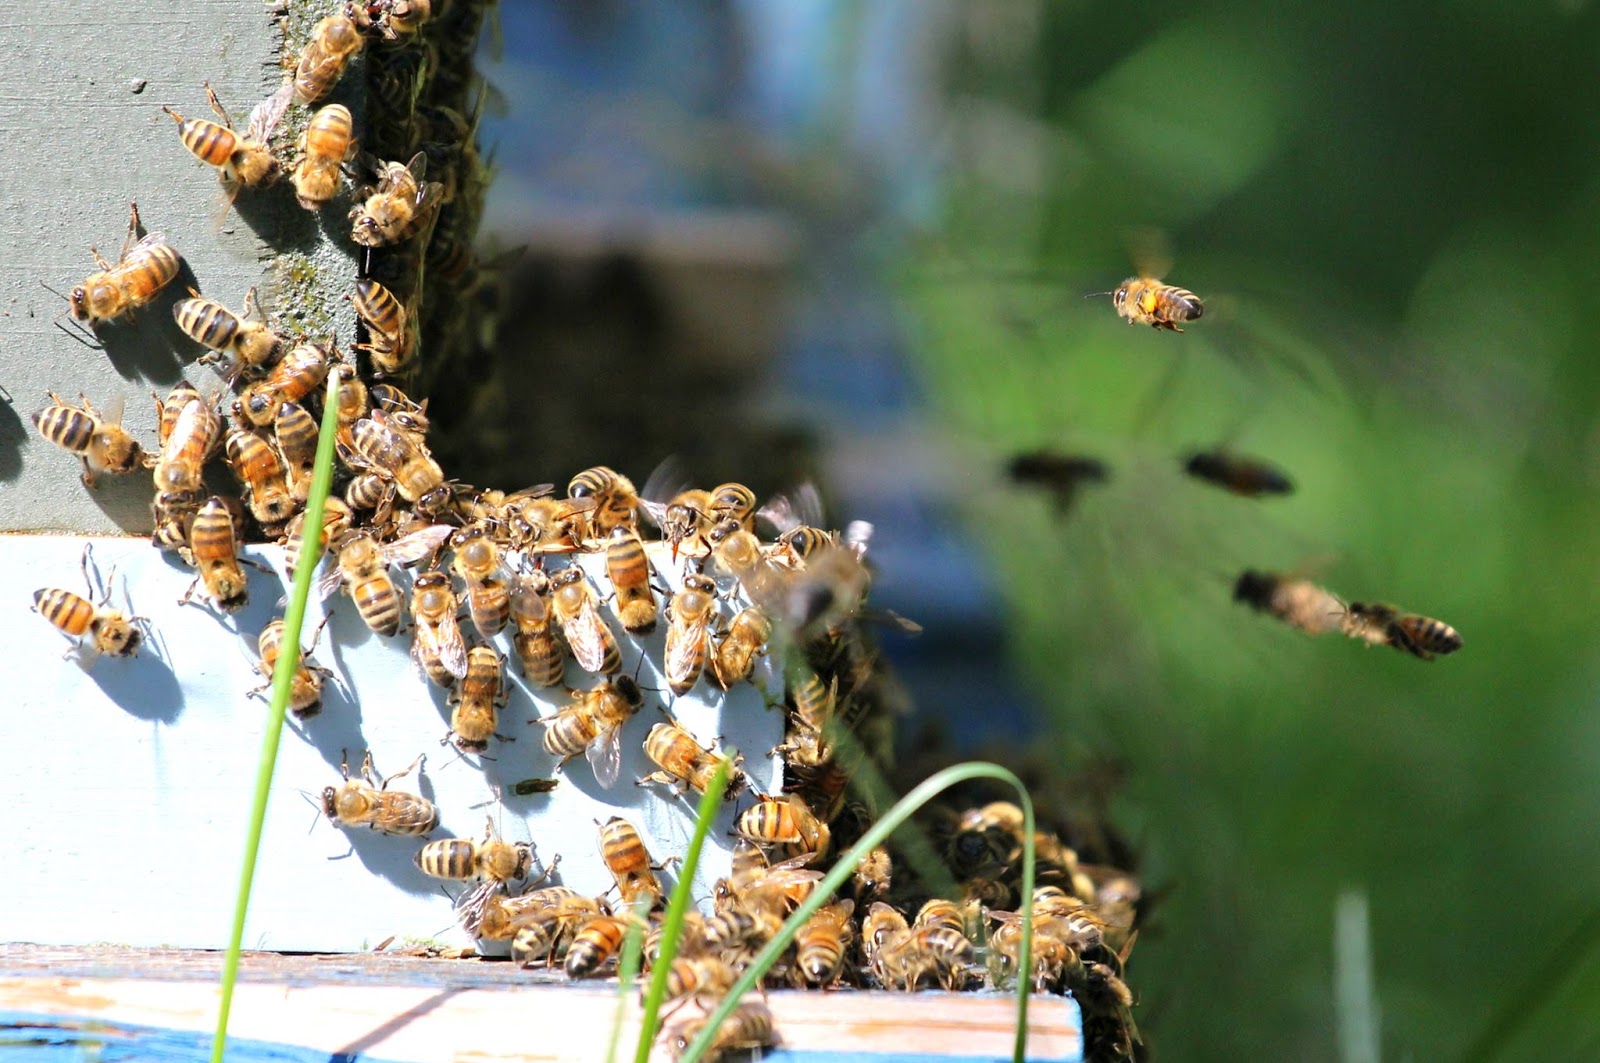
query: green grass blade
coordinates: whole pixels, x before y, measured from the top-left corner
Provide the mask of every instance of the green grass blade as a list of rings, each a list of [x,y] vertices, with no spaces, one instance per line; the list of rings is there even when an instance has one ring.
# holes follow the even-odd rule
[[[294,582],[286,608],[284,641],[274,670],[272,690],[260,759],[229,947],[224,959],[217,1025],[212,1047],[211,1063],[222,1062],[252,884],[279,743],[293,678],[300,661],[300,637],[314,573],[323,548],[319,531],[323,525],[324,504],[331,487],[338,404],[337,393],[341,375],[337,368],[330,372],[313,476],[305,506],[304,534]]]
[[[660,1008],[666,993],[666,981],[691,900],[692,884],[702,848],[713,821],[723,802],[736,750],[728,749],[724,753],[699,803],[694,831],[679,871],[677,882],[670,898],[665,918],[660,950],[653,967],[645,999],[634,1063],[646,1063],[658,1030]]]
[[[1015,787],[1024,816],[1022,882],[1022,936],[1017,975],[1017,1016],[1013,1060],[1022,1063],[1025,1057],[1033,930],[1030,905],[1035,876],[1034,811],[1024,784],[1007,769],[987,762],[968,762],[947,768],[930,776],[887,811],[835,865],[738,978],[706,1022],[704,1028],[681,1057],[680,1063],[695,1063],[703,1056],[721,1025],[747,991],[755,987],[810,917],[827,903],[836,890],[852,876],[861,858],[882,843],[928,801],[953,785],[975,778],[994,778]]]
[[[618,963],[618,998],[610,1034],[606,1059],[608,1063],[614,1063],[627,1008],[627,1002],[639,972],[651,901],[648,896],[642,896],[636,901],[632,908],[630,921],[627,929]]]

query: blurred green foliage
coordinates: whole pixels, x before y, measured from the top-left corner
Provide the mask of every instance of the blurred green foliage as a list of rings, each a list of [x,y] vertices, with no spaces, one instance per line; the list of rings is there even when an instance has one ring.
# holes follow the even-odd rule
[[[1140,1017],[1162,1060],[1336,1059],[1332,913],[1342,888],[1367,891],[1385,1059],[1592,1059],[1600,997],[1600,946],[1590,947],[1599,905],[1600,619],[1596,612],[1600,370],[1585,323],[1600,316],[1594,273],[1600,206],[1597,12],[1585,3],[1277,5],[1239,0],[1164,10],[1010,1],[961,5],[946,64],[945,129],[950,168],[941,214],[897,269],[924,381],[960,446],[984,464],[967,497],[1013,610],[1014,662],[1044,705],[1060,747],[1125,757],[1131,772],[1115,811],[1143,846],[1147,885],[1172,889],[1131,959]],[[1245,567],[1285,570],[1321,558],[1320,580],[1347,599],[1387,599],[1457,626],[1465,649],[1431,664],[1332,636],[1313,640],[1230,602],[1231,580]],[[1145,228],[1159,229],[1175,252],[1166,278],[1208,298],[1208,315],[1179,336],[1126,326],[1106,299],[1079,298],[1118,284],[1148,244]],[[1108,460],[1113,481],[1086,489],[1063,524],[1045,500],[997,487],[1006,454],[1044,445]],[[1300,485],[1290,499],[1250,503],[1183,478],[1178,455],[1220,441],[1284,465]]]

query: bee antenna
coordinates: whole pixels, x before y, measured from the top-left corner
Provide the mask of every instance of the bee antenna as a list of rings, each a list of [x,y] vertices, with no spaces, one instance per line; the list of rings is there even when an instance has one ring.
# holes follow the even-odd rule
[[[1085,299],[1098,297],[1111,296],[1115,294],[1115,290],[1110,290],[1106,291],[1088,293],[1083,296]]]

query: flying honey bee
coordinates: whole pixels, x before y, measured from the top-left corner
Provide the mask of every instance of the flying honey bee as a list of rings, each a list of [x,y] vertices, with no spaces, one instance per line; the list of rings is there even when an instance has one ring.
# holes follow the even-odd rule
[[[1461,648],[1463,640],[1455,629],[1441,621],[1417,614],[1405,613],[1390,604],[1352,602],[1343,615],[1342,628],[1345,634],[1371,644],[1386,644],[1426,661],[1432,661],[1435,656],[1453,653]]]
[[[245,500],[252,514],[264,527],[279,525],[288,519],[295,511],[295,502],[289,490],[281,461],[270,445],[259,436],[243,430],[235,430],[227,437],[226,450],[228,464],[240,481],[246,485]]]
[[[623,818],[614,816],[600,827],[599,841],[602,858],[613,877],[622,902],[631,908],[638,899],[648,897],[652,908],[662,904],[663,890],[654,872],[655,866],[636,828]]]
[[[153,477],[157,494],[185,494],[197,492],[203,488],[202,472],[204,463],[219,440],[222,421],[210,405],[196,397],[188,401],[178,412],[154,466]]]
[[[657,784],[673,787],[682,785],[699,793],[705,793],[722,758],[714,751],[701,747],[696,739],[669,717],[667,721],[654,725],[646,738],[644,746],[647,757],[660,769],[640,780],[640,785]],[[742,789],[746,782],[743,772],[731,772],[724,797],[731,797]]]
[[[780,1044],[771,1013],[764,1004],[748,1002],[739,1004],[718,1027],[706,1054],[699,1058],[711,1061],[723,1060],[736,1052],[753,1052]],[[676,1023],[667,1033],[672,1060],[679,1060],[705,1029],[709,1016],[703,1015]]]
[[[362,762],[362,779],[351,779],[346,760],[342,757],[340,766],[344,781],[339,787],[327,786],[322,793],[322,809],[329,820],[346,829],[364,826],[384,834],[404,836],[421,836],[432,832],[439,825],[439,814],[433,803],[418,794],[388,789],[389,784],[419,768],[425,758],[421,755],[405,770],[378,782],[374,775],[370,751]]]
[[[720,687],[726,690],[751,677],[757,658],[764,653],[773,628],[770,618],[759,606],[749,606],[734,616],[725,635],[717,645],[711,661],[714,678]]]
[[[71,290],[69,300],[72,316],[94,328],[99,322],[129,315],[153,301],[162,289],[176,277],[181,265],[180,256],[159,231],[137,238],[141,224],[136,203],[130,203],[129,231],[117,263],[110,264],[91,246],[91,255],[100,269]]]
[[[450,686],[453,679],[465,679],[468,669],[468,653],[457,620],[458,601],[451,587],[449,575],[435,571],[417,575],[414,580],[411,604],[415,628],[411,648],[412,656],[429,679],[441,686]]]
[[[1293,492],[1293,483],[1283,471],[1262,460],[1236,455],[1219,449],[1208,452],[1198,452],[1187,457],[1183,467],[1188,476],[1213,484],[1241,497],[1256,498],[1272,495],[1286,495]]]
[[[575,475],[568,485],[568,499],[594,503],[594,507],[588,514],[589,529],[587,537],[601,539],[608,537],[617,526],[634,527],[641,502],[632,482],[628,478],[605,466],[596,466]]]
[[[300,402],[322,385],[337,354],[331,343],[302,342],[297,344],[272,368],[267,376],[246,386],[233,405],[235,416],[245,420],[255,427],[263,429],[272,426],[282,402]]]
[[[1106,464],[1091,457],[1064,455],[1048,449],[1042,449],[1017,454],[1007,463],[1007,473],[1012,482],[1044,491],[1051,495],[1058,517],[1069,512],[1081,486],[1088,483],[1104,483],[1110,477]]]
[[[500,710],[509,699],[509,691],[504,682],[503,659],[491,646],[477,645],[468,650],[467,675],[459,680],[449,699],[452,706],[451,733],[457,748],[466,753],[484,753],[491,737],[503,737],[496,732]]]
[[[248,589],[246,577],[237,552],[238,540],[234,518],[222,497],[212,496],[201,507],[193,522],[190,535],[190,546],[199,575],[180,601],[187,604],[197,586],[203,584],[207,595],[215,606],[225,612],[232,613],[248,604]]]
[[[831,833],[827,825],[810,812],[803,799],[794,794],[788,794],[781,798],[763,797],[739,816],[735,826],[735,834],[761,845],[792,847],[824,857],[831,843]]]
[[[299,57],[293,82],[293,97],[296,102],[309,106],[316,103],[329,93],[342,75],[352,57],[363,48],[364,39],[355,21],[345,13],[324,16],[312,29],[309,40]]]
[[[497,837],[490,820],[483,841],[457,838],[442,839],[426,843],[415,856],[414,862],[423,873],[436,878],[458,881],[481,879],[494,886],[528,878],[534,858],[534,848],[530,842],[507,842]]]
[[[427,155],[419,151],[408,163],[386,162],[377,165],[378,183],[350,213],[353,240],[364,247],[380,247],[399,242],[413,235],[427,216],[441,203],[445,187],[438,182],[424,181],[427,171]]]
[[[620,650],[615,637],[600,615],[594,590],[579,567],[574,566],[561,570],[552,579],[551,610],[564,635],[579,666],[594,674],[613,674],[621,668]]]
[[[1204,306],[1200,298],[1192,292],[1147,276],[1138,276],[1125,279],[1111,294],[1116,312],[1131,324],[1140,324],[1176,332],[1182,332],[1181,323],[1202,318]]]
[[[321,630],[320,625],[313,637],[311,649],[301,654],[291,681],[287,706],[297,719],[303,720],[319,714],[322,708],[323,686],[326,678],[332,675],[331,671],[310,662],[309,655],[314,649]],[[276,617],[258,635],[259,670],[266,678],[266,684],[249,693],[259,695],[272,686],[277,663],[285,641],[285,620]]]
[[[438,525],[408,535],[382,546],[369,530],[357,529],[334,541],[338,563],[319,581],[318,592],[324,599],[342,583],[364,621],[377,634],[391,636],[397,634],[401,622],[402,604],[399,593],[387,572],[389,565],[415,563],[434,553],[451,534],[451,527]]]
[[[613,530],[605,555],[607,572],[614,589],[616,613],[624,629],[633,635],[643,635],[654,631],[657,625],[657,608],[651,585],[650,563],[639,535],[632,527],[620,525]]]
[[[75,656],[86,667],[102,654],[117,657],[135,657],[144,639],[141,625],[149,623],[146,618],[133,616],[109,607],[111,592],[110,577],[104,581],[98,601],[92,600],[96,592],[96,581],[91,572],[91,549],[86,543],[81,560],[81,566],[90,598],[85,598],[67,590],[48,588],[36,591],[33,597],[34,609],[73,643],[64,657]]]
[[[511,595],[502,573],[499,548],[490,537],[488,528],[481,523],[468,526],[455,533],[453,539],[452,569],[465,583],[470,613],[474,626],[482,637],[488,639],[503,630],[511,616]]]
[[[626,932],[627,924],[624,919],[609,915],[600,915],[592,918],[579,928],[568,948],[564,968],[570,978],[583,978],[596,974],[617,955],[621,948]]]
[[[316,111],[299,138],[297,146],[301,156],[291,175],[298,203],[306,210],[315,211],[334,198],[338,190],[343,164],[354,154],[353,119],[348,108],[341,104],[329,104]]]
[[[368,327],[370,338],[364,348],[370,356],[374,370],[379,376],[394,376],[405,372],[414,359],[415,351],[414,317],[404,303],[385,286],[370,278],[357,278],[355,295],[346,295],[357,314]]]
[[[667,608],[669,624],[665,642],[665,669],[669,687],[675,696],[683,696],[695,685],[705,667],[711,643],[711,628],[716,616],[717,600],[715,583],[708,577],[694,572],[684,577],[682,588],[673,596]]]
[[[564,653],[551,626],[550,581],[541,569],[518,576],[509,601],[510,615],[516,629],[513,639],[513,645],[529,682],[539,687],[552,687],[561,684],[565,668]]]
[[[845,956],[852,937],[851,918],[855,904],[846,898],[821,908],[805,923],[796,936],[796,973],[804,984],[821,987],[837,984],[843,972]]]
[[[121,426],[122,399],[114,400],[103,414],[92,406],[87,398],[80,395],[80,406],[70,405],[53,392],[48,392],[52,404],[32,415],[32,422],[46,440],[78,456],[83,466],[81,478],[85,486],[94,490],[98,475],[105,473],[117,475],[126,474],[144,466],[146,458],[139,442]]]
[[[176,121],[182,145],[203,162],[217,169],[219,178],[227,192],[228,206],[240,187],[259,187],[270,185],[278,178],[280,167],[268,144],[290,101],[290,93],[282,90],[260,102],[251,112],[245,133],[242,137],[234,130],[231,120],[207,81],[203,85],[211,109],[222,120],[222,124],[200,119],[185,119],[172,108],[164,105],[163,110]]]
[[[352,429],[352,439],[357,456],[374,470],[392,481],[398,494],[421,514],[435,516],[445,512],[454,496],[439,466],[428,451],[407,433],[389,428],[381,411],[374,411],[368,417],[356,422]]]
[[[1233,591],[1233,600],[1245,603],[1260,612],[1265,612],[1309,635],[1321,635],[1340,629],[1344,610],[1337,597],[1322,587],[1306,579],[1246,569],[1238,578]]]
[[[180,329],[193,340],[212,351],[231,355],[234,360],[234,375],[266,366],[277,355],[283,339],[268,327],[258,301],[256,288],[252,287],[246,294],[242,314],[235,314],[226,307],[191,290],[191,297],[173,305],[173,315]],[[214,356],[207,354],[200,361],[207,361]]]
[[[582,753],[590,763],[597,781],[603,788],[611,789],[620,774],[621,760],[620,734],[623,724],[638,711],[643,701],[643,694],[635,681],[626,675],[614,677],[591,690],[574,692],[573,702],[552,716],[537,718],[546,728],[543,743],[546,752],[562,758],[563,763]]]
[[[275,415],[273,433],[288,489],[294,501],[302,505],[308,496],[310,484],[314,470],[319,428],[317,421],[304,406],[296,402],[283,402]]]

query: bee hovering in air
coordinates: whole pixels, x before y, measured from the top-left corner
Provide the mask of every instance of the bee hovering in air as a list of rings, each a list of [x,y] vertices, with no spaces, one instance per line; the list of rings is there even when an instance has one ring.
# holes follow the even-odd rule
[[[322,793],[322,809],[329,820],[346,829],[364,826],[384,834],[407,836],[421,836],[432,832],[439,825],[439,815],[435,805],[420,795],[388,790],[389,784],[419,768],[426,755],[421,755],[405,770],[383,779],[380,785],[374,774],[370,751],[363,761],[360,779],[351,779],[346,758],[342,753],[340,766],[344,781],[339,787],[327,786]]]
[[[32,420],[41,435],[50,442],[78,456],[83,465],[82,480],[85,486],[94,489],[99,475],[103,473],[118,475],[129,473],[145,466],[146,458],[140,444],[121,424],[122,399],[114,399],[103,414],[92,406],[87,398],[80,395],[79,406],[70,405],[53,392],[48,392],[53,404],[33,414]]]
[[[1309,635],[1320,635],[1341,629],[1344,610],[1337,597],[1316,583],[1294,576],[1245,569],[1235,583],[1233,598],[1260,612],[1264,612]]]
[[[149,623],[146,618],[129,615],[109,607],[111,589],[109,576],[101,586],[98,602],[63,589],[47,588],[34,592],[34,609],[73,643],[65,657],[76,656],[83,666],[87,667],[102,654],[117,657],[130,657],[136,655],[144,639],[143,625]],[[86,543],[81,560],[81,567],[91,599],[96,593],[96,580],[91,571],[91,548]]]
[[[128,233],[117,264],[108,263],[93,246],[90,251],[100,271],[91,275],[71,291],[69,302],[73,317],[93,328],[100,322],[127,316],[153,301],[162,289],[177,276],[182,262],[178,253],[158,231],[138,238],[142,226],[136,203],[130,203],[130,217]]]
[[[1069,512],[1082,485],[1092,483],[1105,483],[1109,478],[1109,469],[1098,459],[1082,456],[1066,455],[1046,448],[1017,454],[1007,463],[1007,474],[1013,483],[1041,491],[1051,496],[1058,516],[1063,516]]]
[[[1220,487],[1240,497],[1257,498],[1272,495],[1286,495],[1293,492],[1293,483],[1286,473],[1264,460],[1236,455],[1220,449],[1194,453],[1184,460],[1184,471],[1191,477]]]
[[[280,91],[260,102],[251,112],[245,134],[239,135],[208,81],[203,84],[211,110],[223,120],[221,124],[202,119],[185,119],[168,105],[161,108],[177,122],[181,143],[199,159],[216,169],[225,192],[224,213],[241,187],[264,187],[276,181],[281,167],[267,144],[290,102],[290,92]]]
[[[1460,635],[1452,626],[1433,618],[1401,611],[1398,607],[1384,603],[1352,602],[1344,613],[1340,628],[1347,636],[1365,641],[1368,645],[1385,644],[1426,661],[1458,651],[1464,643]]]

